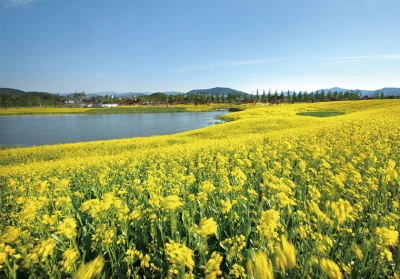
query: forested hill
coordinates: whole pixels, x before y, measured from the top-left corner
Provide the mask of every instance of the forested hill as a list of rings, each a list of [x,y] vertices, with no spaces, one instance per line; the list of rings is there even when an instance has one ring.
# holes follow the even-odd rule
[[[195,89],[188,92],[185,94],[200,94],[204,93],[207,94],[216,95],[218,94],[222,96],[222,95],[235,94],[245,95],[249,95],[249,94],[244,92],[229,88],[219,87],[214,87],[216,88],[206,89]]]
[[[26,92],[21,90],[8,88],[0,88],[0,107],[24,107],[37,106],[56,105],[62,103],[63,101],[61,96],[45,92]]]

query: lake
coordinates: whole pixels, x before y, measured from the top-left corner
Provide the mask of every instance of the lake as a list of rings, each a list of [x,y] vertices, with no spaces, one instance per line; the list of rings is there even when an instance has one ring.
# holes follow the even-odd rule
[[[198,112],[164,113],[128,114],[113,114],[91,115],[80,114],[62,115],[41,115],[19,116],[0,116],[0,145],[11,146],[19,145],[24,146],[64,143],[127,138],[156,135],[172,134],[205,127],[220,122],[214,118],[228,112]]]

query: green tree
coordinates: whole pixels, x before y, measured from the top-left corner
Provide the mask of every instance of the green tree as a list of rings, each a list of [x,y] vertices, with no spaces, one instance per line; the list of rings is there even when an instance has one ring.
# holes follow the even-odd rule
[[[331,100],[333,98],[333,94],[330,89],[327,94],[327,100]]]
[[[276,88],[273,98],[275,101],[278,99],[278,92]]]
[[[315,93],[313,91],[309,94],[305,94],[307,97],[307,101],[313,101],[315,97]]]
[[[287,97],[286,97],[288,102],[292,102],[293,100],[293,98],[289,90],[287,92]]]
[[[325,91],[323,90],[322,90],[319,97],[319,101],[325,101],[326,99]]]
[[[280,96],[280,102],[284,102],[285,97],[284,94],[284,93],[282,89]]]
[[[263,89],[263,93],[261,99],[262,102],[265,102],[266,100],[266,96],[265,89]]]
[[[294,89],[292,97],[293,101],[297,102],[298,101],[298,97],[295,90]]]
[[[298,96],[297,98],[299,102],[304,102],[304,97],[302,91],[299,91]]]

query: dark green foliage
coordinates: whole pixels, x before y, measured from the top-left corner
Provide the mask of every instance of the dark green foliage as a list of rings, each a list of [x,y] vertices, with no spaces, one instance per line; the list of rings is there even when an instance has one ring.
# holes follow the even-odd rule
[[[322,117],[329,117],[343,115],[344,113],[345,112],[328,111],[316,111],[312,112],[298,112],[297,115],[305,116]]]
[[[59,105],[63,103],[61,96],[49,93],[41,92],[25,92],[20,90],[7,88],[0,88],[0,107],[21,107],[44,106],[52,106]]]

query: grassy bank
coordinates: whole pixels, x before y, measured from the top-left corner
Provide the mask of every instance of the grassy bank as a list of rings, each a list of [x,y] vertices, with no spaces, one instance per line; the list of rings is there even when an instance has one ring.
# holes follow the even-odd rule
[[[239,108],[243,106],[235,105],[223,105],[219,104],[217,105],[184,105],[162,106],[121,106],[114,108],[84,108],[62,107],[33,107],[11,108],[0,108],[0,116],[13,115],[29,115],[52,114],[118,114],[141,113],[151,113],[194,112],[203,112],[217,110],[221,108]]]

